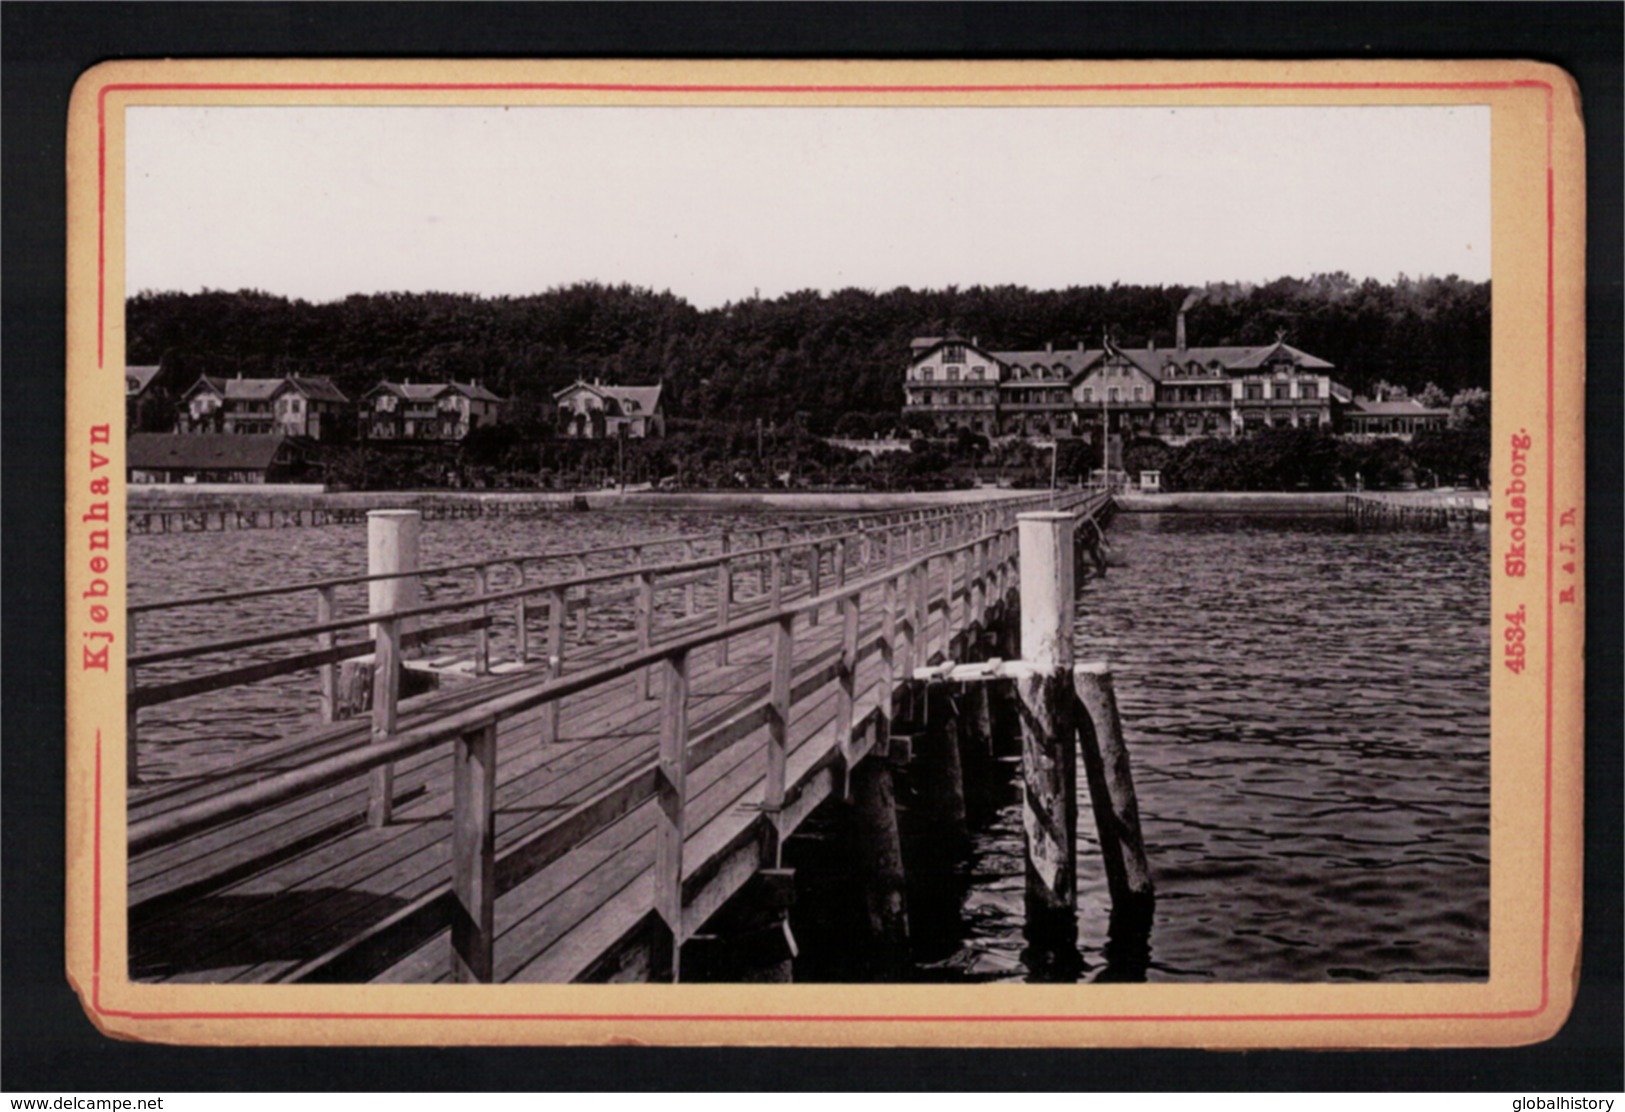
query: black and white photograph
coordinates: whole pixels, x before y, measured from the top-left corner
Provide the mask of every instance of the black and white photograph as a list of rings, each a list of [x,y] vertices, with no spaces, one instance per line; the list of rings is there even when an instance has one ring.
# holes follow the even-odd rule
[[[127,607],[128,978],[150,984],[709,982],[947,984],[1485,982],[1490,969],[1491,169],[1488,107],[660,107],[163,105],[127,109],[123,246]]]

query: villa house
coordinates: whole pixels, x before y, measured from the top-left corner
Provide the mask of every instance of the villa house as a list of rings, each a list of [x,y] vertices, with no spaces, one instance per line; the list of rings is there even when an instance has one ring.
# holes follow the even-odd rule
[[[282,435],[319,440],[332,435],[348,417],[351,402],[328,377],[287,376],[282,378],[222,378],[205,375],[183,394],[178,432],[193,434],[214,432],[235,435]]]
[[[633,439],[665,436],[665,423],[661,405],[662,386],[617,386],[578,380],[554,394],[560,435],[573,438],[611,438],[623,436]]]
[[[370,390],[361,399],[361,437],[368,440],[460,441],[474,429],[500,423],[504,400],[478,382],[398,383],[383,381]]]

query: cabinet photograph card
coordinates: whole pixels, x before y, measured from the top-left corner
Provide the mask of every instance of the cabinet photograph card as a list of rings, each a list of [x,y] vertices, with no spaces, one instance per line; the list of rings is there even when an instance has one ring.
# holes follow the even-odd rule
[[[80,79],[69,118],[68,584],[68,976],[97,1028],[114,1037],[187,1044],[601,1044],[1408,1047],[1534,1043],[1562,1027],[1576,988],[1581,909],[1583,537],[1583,130],[1575,87],[1560,69],[1528,62],[179,62],[110,62]]]

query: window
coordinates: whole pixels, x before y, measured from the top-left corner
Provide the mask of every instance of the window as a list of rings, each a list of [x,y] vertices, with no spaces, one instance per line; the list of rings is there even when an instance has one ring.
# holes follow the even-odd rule
[[[1119,387],[1113,386],[1108,389],[1108,400],[1112,402],[1116,402],[1120,400],[1120,394],[1121,392]]]
[[[1290,386],[1288,383],[1280,382],[1273,385],[1273,398],[1276,400],[1286,400],[1290,398]]]
[[[1310,382],[1300,383],[1300,398],[1307,400],[1314,400],[1318,398],[1318,384]]]
[[[1081,400],[1086,403],[1091,402],[1092,400],[1092,387],[1083,387],[1081,393]]]
[[[1245,388],[1245,398],[1248,400],[1262,400],[1263,396],[1263,388],[1261,384],[1248,384]]]
[[[953,363],[957,364],[966,362],[964,345],[953,344],[945,346],[942,359],[943,363]]]
[[[1144,388],[1140,386],[1133,387],[1133,397],[1136,402],[1140,402],[1144,400]]]
[[[955,366],[949,366],[947,369],[946,375],[948,382],[957,381],[959,376],[959,368]]]
[[[985,368],[979,365],[972,368],[971,373],[971,377],[975,379],[980,380],[984,378],[984,372]]]
[[[947,405],[953,406],[958,404],[958,392],[955,390],[950,390],[947,394]]]
[[[933,381],[934,373],[932,368],[928,367],[921,370],[921,380],[927,382]]]

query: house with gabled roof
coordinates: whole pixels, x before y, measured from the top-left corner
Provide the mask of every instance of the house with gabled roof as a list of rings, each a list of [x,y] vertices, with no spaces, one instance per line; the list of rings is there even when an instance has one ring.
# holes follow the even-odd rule
[[[361,437],[372,440],[440,441],[461,441],[474,429],[501,423],[504,400],[477,381],[465,383],[451,382],[414,383],[409,380],[401,383],[382,381],[361,396]]]
[[[576,438],[600,438],[625,436],[632,439],[665,436],[665,421],[661,406],[662,386],[620,386],[579,380],[555,393],[554,399],[557,409],[557,426],[562,436]]]
[[[133,484],[171,483],[184,484],[212,483],[257,484],[286,481],[296,477],[304,461],[295,440],[282,434],[214,433],[173,434],[134,432],[127,437],[125,457],[128,481]]]
[[[203,375],[183,395],[178,431],[185,433],[221,433],[233,435],[282,435],[319,440],[330,437],[349,420],[350,402],[347,396],[326,376],[285,376],[281,378],[227,378]]]
[[[994,350],[958,336],[922,337],[910,343],[911,360],[905,375],[905,413],[925,414],[940,432],[964,429],[988,435],[1046,437],[1108,427],[1113,436],[1151,436],[1175,444],[1200,436],[1233,436],[1273,426],[1332,428],[1350,393],[1329,378],[1334,365],[1286,343],[1283,335],[1270,345],[1191,347],[1186,344],[1184,310],[1179,311],[1174,347],[1122,348],[1106,338],[1100,346],[1034,350]]]
[[[127,365],[125,372],[126,430],[137,431],[156,426],[165,431],[172,429],[174,423],[173,398],[165,387],[164,367],[161,363],[150,365]]]

